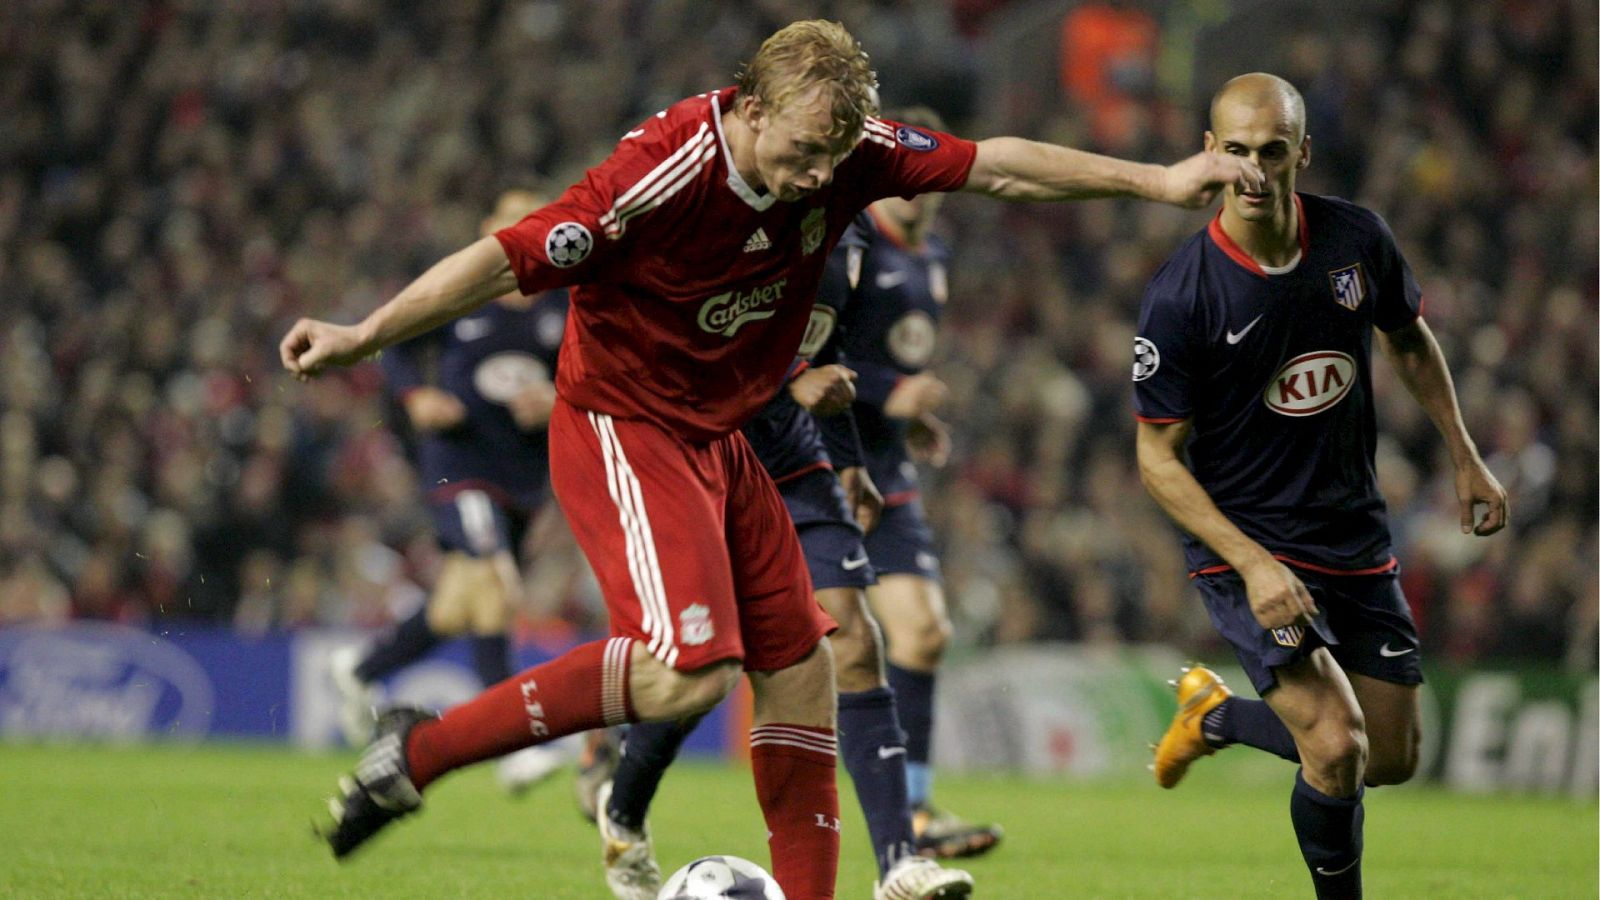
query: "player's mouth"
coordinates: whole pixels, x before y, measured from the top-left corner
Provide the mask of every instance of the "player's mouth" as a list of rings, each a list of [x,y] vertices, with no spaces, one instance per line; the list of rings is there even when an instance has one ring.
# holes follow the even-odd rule
[[[1272,193],[1267,191],[1241,191],[1237,194],[1247,206],[1258,207],[1269,205],[1272,200]]]

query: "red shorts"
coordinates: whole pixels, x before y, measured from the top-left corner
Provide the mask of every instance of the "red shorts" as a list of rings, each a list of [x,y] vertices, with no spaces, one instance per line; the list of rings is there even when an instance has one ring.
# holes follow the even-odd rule
[[[741,660],[748,671],[774,671],[801,661],[836,624],[816,602],[801,545],[780,495],[742,434],[735,433],[705,444],[689,442],[655,424],[586,411],[558,399],[549,426],[551,483],[579,544],[594,569],[610,615],[611,634],[639,639],[661,662],[685,672],[728,659]]]

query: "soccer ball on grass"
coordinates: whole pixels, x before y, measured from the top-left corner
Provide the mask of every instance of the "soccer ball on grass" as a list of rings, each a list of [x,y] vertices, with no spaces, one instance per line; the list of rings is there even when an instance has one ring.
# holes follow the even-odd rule
[[[658,896],[658,900],[716,900],[721,897],[730,900],[786,900],[784,893],[770,874],[756,864],[738,857],[719,855],[697,859],[675,872],[665,883]]]

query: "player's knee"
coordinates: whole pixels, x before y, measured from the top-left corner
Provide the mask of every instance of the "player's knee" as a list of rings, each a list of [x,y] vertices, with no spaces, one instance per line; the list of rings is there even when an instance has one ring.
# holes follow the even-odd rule
[[[829,638],[834,655],[837,685],[840,692],[854,692],[868,690],[882,683],[881,638],[876,623],[868,617],[858,616],[851,621],[851,627],[846,629],[844,625]]]
[[[1374,753],[1368,761],[1364,776],[1365,783],[1372,787],[1404,784],[1414,777],[1418,768],[1420,757],[1418,740],[1414,739],[1406,742],[1405,746],[1381,755]]]
[[[672,715],[680,717],[700,714],[711,710],[733,690],[742,672],[742,664],[736,660],[725,660],[688,673],[675,673],[669,691],[668,702]]]
[[[1302,739],[1300,749],[1303,764],[1324,789],[1331,789],[1341,796],[1355,791],[1362,783],[1368,757],[1368,741],[1363,727],[1358,717],[1324,723]]]
[[[911,632],[910,646],[906,648],[915,662],[925,667],[935,666],[941,661],[948,646],[952,631],[951,624],[945,617],[930,615],[917,622]]]

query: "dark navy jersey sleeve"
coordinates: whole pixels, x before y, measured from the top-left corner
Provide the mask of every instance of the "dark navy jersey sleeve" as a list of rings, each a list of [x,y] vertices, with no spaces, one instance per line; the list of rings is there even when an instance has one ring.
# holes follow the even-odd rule
[[[1193,392],[1201,375],[1198,366],[1204,345],[1195,337],[1201,330],[1194,318],[1197,307],[1195,285],[1185,256],[1180,255],[1163,267],[1148,286],[1143,300],[1134,344],[1132,373],[1135,414],[1142,421],[1157,423],[1177,422],[1191,418],[1195,410]]]
[[[1375,252],[1376,258],[1377,303],[1374,312],[1374,324],[1380,331],[1391,332],[1409,325],[1420,316],[1422,309],[1421,290],[1389,227],[1382,217],[1372,213],[1378,244]]]

